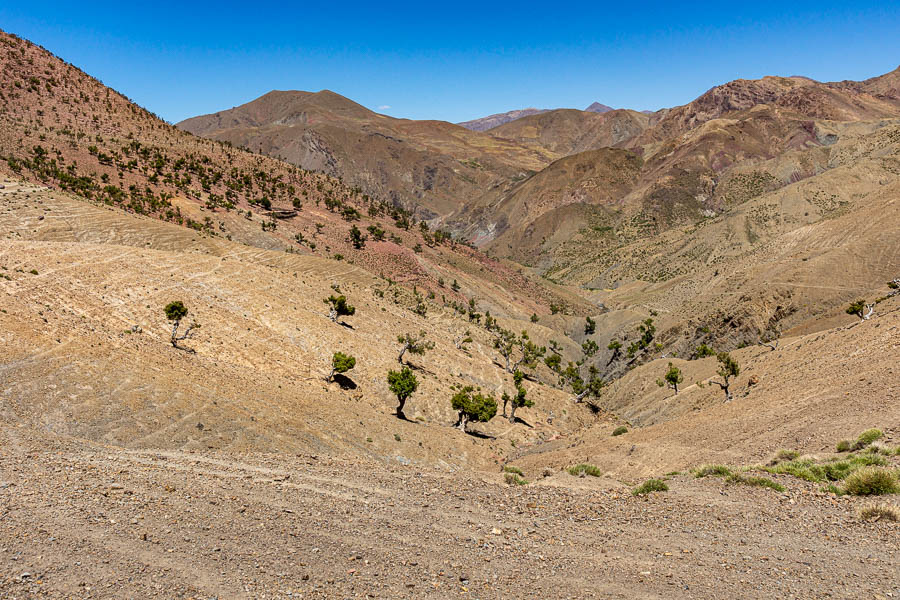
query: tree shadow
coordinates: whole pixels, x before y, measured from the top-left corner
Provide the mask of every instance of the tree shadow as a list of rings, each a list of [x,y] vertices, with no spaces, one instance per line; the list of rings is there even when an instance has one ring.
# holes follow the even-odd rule
[[[477,431],[466,431],[467,434],[477,438],[486,439],[496,439],[496,437],[492,435]]]
[[[333,381],[337,383],[344,390],[354,390],[358,388],[357,384],[353,380],[346,376],[342,374],[335,374],[333,377]]]
[[[338,324],[346,328],[353,330],[355,330],[355,327],[354,327],[350,324],[344,321],[338,321]]]
[[[517,416],[516,415],[513,422],[525,425],[526,427],[534,429],[533,428],[533,426],[524,420]]]

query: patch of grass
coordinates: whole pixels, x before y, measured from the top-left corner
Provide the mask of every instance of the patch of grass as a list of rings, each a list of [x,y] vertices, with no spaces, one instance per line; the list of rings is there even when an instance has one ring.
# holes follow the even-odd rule
[[[595,477],[602,477],[602,471],[596,466],[584,463],[583,463],[567,468],[568,473],[574,476],[582,477],[588,475]]]
[[[636,496],[645,495],[654,492],[664,492],[669,490],[667,484],[663,481],[659,479],[649,479],[631,492]]]
[[[844,484],[844,491],[849,494],[856,495],[878,495],[891,494],[900,492],[900,485],[896,474],[891,470],[883,468],[873,467],[865,467],[854,472],[847,477]]]
[[[800,452],[793,450],[781,449],[775,453],[774,460],[778,462],[785,461],[795,460],[800,456]]]
[[[372,443],[373,441],[374,440],[370,437],[367,437],[366,440],[367,443]]]
[[[858,515],[861,520],[866,520],[877,521],[882,520],[896,522],[900,521],[900,507],[884,503],[870,505],[863,507],[858,510]]]
[[[838,442],[836,447],[836,451],[840,453],[844,452],[848,452],[852,449],[853,441],[845,439]]]
[[[516,473],[506,472],[504,478],[506,483],[510,485],[527,485],[528,481],[524,479],[519,477]]]
[[[681,474],[681,472],[679,471],[671,471],[673,472],[666,473],[665,476],[668,477],[673,477]]]
[[[732,475],[732,472],[730,468],[724,465],[705,465],[693,471],[696,478],[702,478],[708,476],[717,476],[726,477]]]
[[[624,434],[628,432],[628,430],[626,426],[619,426],[612,432],[612,436],[618,436]]]
[[[832,493],[838,496],[842,496],[846,494],[843,489],[833,484],[829,484],[822,487],[822,491]]]
[[[880,438],[884,435],[882,431],[873,427],[861,433],[854,444],[854,449],[859,450],[864,448]]]
[[[812,482],[842,481],[855,471],[868,466],[879,466],[887,464],[885,459],[875,454],[855,454],[841,460],[835,460],[820,462],[812,458],[802,458],[772,466],[763,467],[763,470],[773,474],[787,474]]]
[[[510,465],[506,465],[503,469],[504,472],[509,473],[518,474],[516,475],[524,476],[524,475],[523,471],[519,468],[515,466]]]
[[[401,440],[401,439],[400,435],[395,433],[394,436],[395,441],[400,442]]]
[[[781,493],[787,489],[784,486],[770,479],[763,477],[747,477],[737,473],[733,473],[726,478],[729,483],[733,483],[753,486],[770,488]]]

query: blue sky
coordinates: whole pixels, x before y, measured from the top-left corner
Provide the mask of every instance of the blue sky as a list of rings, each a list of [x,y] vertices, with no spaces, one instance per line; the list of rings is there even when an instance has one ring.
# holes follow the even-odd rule
[[[583,108],[595,100],[618,108],[653,109],[686,103],[716,84],[738,78],[801,74],[821,80],[861,79],[885,73],[900,65],[900,5],[896,2],[808,2],[702,3],[646,2],[626,7],[626,2],[488,4],[461,1],[445,5],[433,3],[278,3],[262,1],[235,3],[20,2],[0,7],[0,27],[41,45],[170,121],[240,105],[272,89],[333,90],[377,111],[399,117],[459,121],[527,106]]]

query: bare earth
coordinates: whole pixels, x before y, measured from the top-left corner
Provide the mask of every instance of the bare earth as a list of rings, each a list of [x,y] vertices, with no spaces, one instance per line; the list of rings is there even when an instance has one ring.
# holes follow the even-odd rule
[[[883,598],[900,593],[900,538],[893,523],[860,523],[853,510],[860,501],[827,497],[813,486],[791,481],[788,493],[730,485],[718,480],[674,476],[669,494],[640,499],[623,490],[560,474],[527,487],[506,487],[498,475],[464,476],[365,461],[322,457],[137,451],[49,438],[4,422],[0,460],[0,598],[210,598],[424,598],[468,597],[477,598],[790,597]]]

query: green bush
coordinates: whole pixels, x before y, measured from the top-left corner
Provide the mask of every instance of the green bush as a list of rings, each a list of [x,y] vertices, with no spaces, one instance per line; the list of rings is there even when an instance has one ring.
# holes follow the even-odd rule
[[[794,450],[781,449],[776,453],[775,458],[778,461],[788,461],[793,460],[799,457],[800,453]]]
[[[524,475],[523,471],[519,468],[515,466],[511,465],[508,465],[504,466],[503,471],[507,473],[512,473],[517,475],[524,476]]]
[[[665,492],[669,489],[666,483],[659,479],[650,479],[634,489],[632,493],[636,496],[645,495],[654,492]]]
[[[628,430],[626,426],[619,426],[612,432],[612,436],[618,436],[624,434],[628,432]]]
[[[602,476],[602,471],[596,466],[584,463],[580,463],[567,469],[568,473],[574,476],[580,476],[589,475],[594,477],[598,477]]]
[[[733,473],[730,468],[724,465],[704,465],[694,471],[695,477],[698,478],[702,478],[708,476],[718,476],[725,477],[729,476]]]
[[[506,483],[510,485],[527,485],[528,481],[519,477],[516,473],[506,472],[504,478]]]
[[[770,479],[763,477],[746,477],[737,473],[732,473],[727,479],[728,482],[732,483],[769,488],[782,493],[786,488],[782,485]]]
[[[866,467],[856,471],[847,477],[844,484],[844,491],[849,494],[861,496],[866,495],[878,495],[891,494],[900,492],[900,485],[896,474],[892,471],[888,469],[875,467]]]
[[[844,479],[855,471],[868,466],[886,465],[886,460],[880,456],[871,454],[863,454],[861,455],[852,455],[842,460],[835,460],[820,462],[810,458],[799,459],[764,468],[767,472],[775,474],[788,474],[812,482],[839,481]]]
[[[849,440],[844,439],[838,442],[836,447],[836,451],[840,453],[845,452],[849,452],[852,448],[853,443]]]
[[[873,427],[861,433],[854,444],[854,449],[857,450],[862,449],[884,436],[882,431]]]

